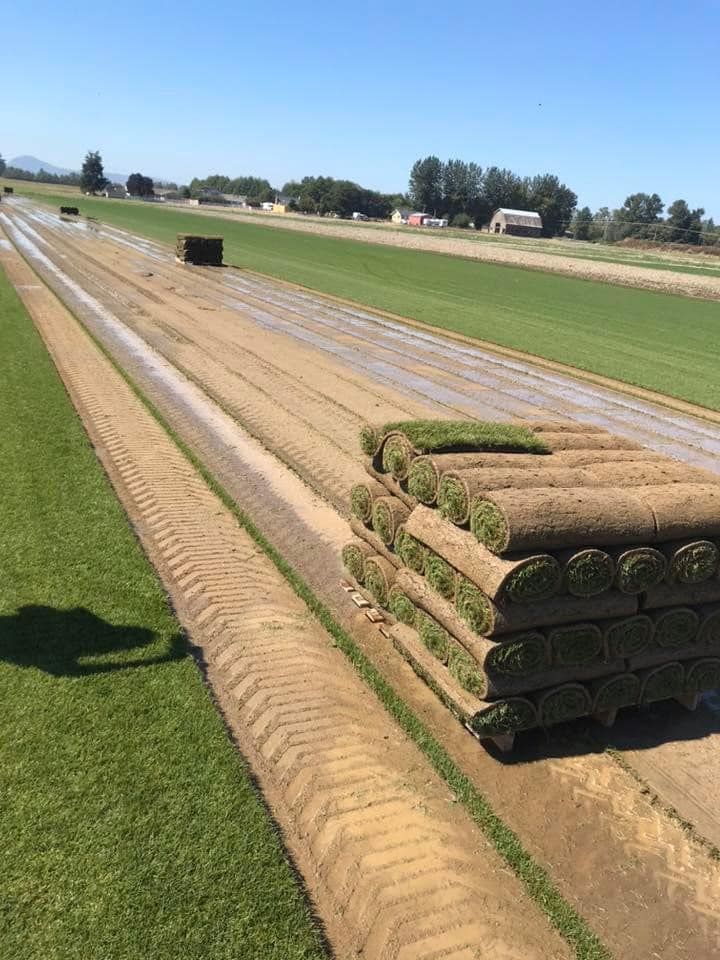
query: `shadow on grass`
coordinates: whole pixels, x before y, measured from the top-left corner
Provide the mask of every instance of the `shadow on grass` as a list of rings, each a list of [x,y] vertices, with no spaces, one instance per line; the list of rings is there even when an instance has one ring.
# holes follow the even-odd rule
[[[184,637],[179,634],[173,636],[160,653],[142,656],[142,651],[158,641],[154,631],[138,626],[119,626],[111,624],[84,608],[63,610],[41,605],[29,605],[21,608],[14,615],[0,616],[0,659],[21,667],[34,667],[56,676],[84,676],[158,664],[182,659],[188,653]]]

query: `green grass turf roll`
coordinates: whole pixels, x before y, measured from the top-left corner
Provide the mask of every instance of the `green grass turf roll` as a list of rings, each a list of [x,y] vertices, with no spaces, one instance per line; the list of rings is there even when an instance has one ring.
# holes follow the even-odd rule
[[[525,697],[511,697],[490,705],[477,713],[470,719],[469,724],[473,731],[481,738],[519,732],[538,726],[538,718],[537,711],[533,703]]]
[[[375,553],[373,548],[368,544],[361,540],[353,540],[346,544],[342,550],[342,558],[345,568],[350,576],[357,581],[359,585],[364,585],[364,565],[366,560]]]
[[[699,660],[686,662],[685,667],[685,691],[689,693],[701,693],[707,691],[720,690],[720,658],[704,658]]]
[[[639,676],[641,680],[641,688],[640,703],[650,703],[671,698],[681,695],[685,690],[685,680],[683,667],[680,662],[673,661],[639,672]]]
[[[415,626],[417,615],[417,609],[412,601],[397,585],[393,585],[390,590],[388,602],[388,610],[402,623],[411,627]]]
[[[678,483],[631,488],[632,495],[641,500],[652,510],[656,529],[655,541],[663,542],[686,538],[705,538],[720,535],[720,482],[711,483]],[[652,542],[644,537],[636,537],[638,542]]]
[[[535,696],[540,725],[546,727],[565,722],[590,714],[592,709],[592,700],[589,692],[582,684],[574,683],[569,683],[540,693]]]
[[[667,572],[667,561],[663,553],[653,547],[641,546],[626,548],[615,548],[610,551],[616,565],[615,585],[623,593],[634,595],[641,593],[663,581]]]
[[[380,497],[387,496],[388,492],[383,485],[378,482],[370,480],[354,485],[351,490],[350,501],[351,514],[367,525],[371,522],[373,505],[374,501]]]
[[[416,622],[416,629],[423,644],[441,663],[447,663],[451,639],[449,633],[433,619],[422,611],[418,611]]]
[[[384,473],[377,469],[369,462],[364,464],[367,475],[380,484],[385,488],[385,495],[391,495],[396,497],[402,501],[411,511],[418,503],[417,499],[409,494],[403,483],[397,480],[390,474]]]
[[[550,658],[546,639],[541,634],[533,631],[511,637],[504,641],[498,643],[485,659],[485,668],[489,675],[497,675],[507,677],[526,677],[548,670],[550,666]]]
[[[417,574],[424,575],[425,571],[425,566],[429,553],[428,548],[423,545],[403,528],[399,532],[399,539],[396,545],[396,549],[402,561],[402,563]]]
[[[667,582],[678,582],[686,584],[698,584],[709,580],[717,575],[720,562],[720,551],[712,541],[699,539],[680,542],[675,542],[662,545],[662,550],[668,561]]]
[[[428,583],[434,590],[447,600],[454,601],[456,590],[457,575],[451,565],[429,550],[425,565],[425,576]]]
[[[632,673],[624,673],[596,681],[591,685],[593,696],[592,712],[595,713],[618,709],[638,703],[640,696],[641,683],[639,677]]]
[[[396,575],[396,568],[384,558],[376,555],[366,559],[363,574],[365,587],[381,607],[387,609],[390,590]]]
[[[661,648],[673,648],[687,646],[695,641],[699,630],[699,617],[695,611],[687,607],[676,607],[650,611],[649,615],[654,624],[654,643]]]
[[[609,659],[633,657],[641,653],[651,646],[654,630],[654,623],[648,615],[638,614],[630,617],[614,619],[600,623],[607,653]]]
[[[383,496],[374,500],[372,508],[372,522],[373,530],[387,547],[394,543],[399,527],[406,522],[410,514],[409,509],[397,498],[389,496]]]
[[[584,548],[586,549],[563,551],[557,558],[562,566],[562,586],[571,595],[582,598],[596,596],[609,590],[612,585],[615,574],[615,563],[607,552],[596,548]]]
[[[491,603],[485,594],[466,578],[460,575],[457,580],[456,596],[455,601],[458,615],[469,628],[480,636],[490,631],[493,621],[493,612]]]
[[[642,606],[644,610],[673,606],[696,606],[712,604],[720,601],[720,579],[715,578],[698,584],[662,583],[648,589],[642,596]]]
[[[635,497],[635,489],[574,487],[570,488],[534,488],[522,490],[497,490],[473,501],[470,524],[473,535],[491,551],[498,554],[539,549],[545,550],[575,547],[580,543],[586,547],[651,541],[655,539],[655,520],[651,508]]]
[[[433,463],[433,458],[426,456],[422,456],[415,459],[409,468],[407,485],[409,493],[422,503],[426,505],[435,504],[438,492],[438,475]]]
[[[559,667],[581,666],[592,663],[600,659],[603,651],[603,644],[601,631],[597,625],[589,623],[579,623],[550,628],[546,631],[550,646],[553,664]]]
[[[450,641],[448,655],[448,668],[450,673],[466,691],[480,698],[486,697],[488,687],[487,680],[482,670],[474,658],[469,655],[460,644]]]
[[[349,526],[358,539],[364,541],[372,547],[372,552],[383,557],[390,563],[399,568],[402,566],[402,559],[396,554],[392,548],[388,548],[381,540],[374,531],[370,529],[355,517],[351,517]]]
[[[697,608],[696,611],[700,619],[700,624],[697,637],[697,643],[705,646],[709,652],[720,652],[720,603],[703,605]]]
[[[412,513],[405,526],[408,533],[427,546],[429,550],[441,557],[496,602],[532,603],[546,599],[558,591],[561,577],[560,566],[553,556],[542,553],[517,555],[500,559],[477,542],[471,534],[443,520],[438,511],[419,505]]]

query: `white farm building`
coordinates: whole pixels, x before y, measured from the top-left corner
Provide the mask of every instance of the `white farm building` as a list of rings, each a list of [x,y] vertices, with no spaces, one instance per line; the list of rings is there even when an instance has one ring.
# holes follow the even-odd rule
[[[542,229],[542,220],[539,213],[531,211],[527,211],[504,208],[498,208],[492,215],[488,229],[490,233],[503,234],[519,236],[540,236]]]

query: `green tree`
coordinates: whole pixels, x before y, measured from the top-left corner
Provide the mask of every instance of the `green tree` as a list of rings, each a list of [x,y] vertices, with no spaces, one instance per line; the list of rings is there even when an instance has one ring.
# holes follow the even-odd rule
[[[580,240],[590,240],[594,219],[591,211],[589,207],[585,206],[576,212],[573,222],[573,231],[575,239]]]
[[[126,185],[127,192],[132,196],[145,197],[154,195],[154,184],[152,178],[143,175],[139,173],[134,173],[128,177]]]
[[[3,158],[1,154],[0,155],[0,176],[3,175],[6,169],[6,162]]]
[[[544,236],[556,236],[562,234],[570,224],[577,201],[577,195],[565,185],[560,182],[558,177],[552,174],[547,173],[525,180],[525,189],[527,208],[540,213],[543,224],[542,232]]]
[[[654,237],[658,231],[656,225],[660,224],[664,205],[658,194],[636,193],[627,197],[622,207],[615,213],[619,226],[617,233],[619,239],[626,237]]]
[[[521,178],[508,169],[503,169],[496,167],[491,167],[486,169],[482,179],[482,186],[476,207],[473,213],[476,229],[479,229],[489,221],[494,211],[500,207],[511,208],[525,208],[527,201],[525,186]]]
[[[298,205],[301,212],[308,214],[315,214],[317,211],[317,205],[315,200],[311,194],[308,191],[301,193],[298,201]]]
[[[462,212],[457,214],[452,218],[451,225],[452,227],[465,229],[469,227],[471,220],[470,216],[466,213]]]
[[[99,151],[91,151],[86,154],[82,167],[80,178],[80,189],[85,193],[89,193],[94,194],[102,190],[107,186],[108,182],[104,175],[103,163]]]
[[[664,238],[670,242],[694,244],[699,244],[703,226],[702,219],[705,212],[703,208],[690,209],[685,200],[680,199],[675,201],[668,207],[666,224],[668,229]]]
[[[437,156],[429,156],[415,162],[411,170],[409,181],[409,193],[412,202],[419,211],[425,211],[436,213],[440,208],[443,196],[443,165]]]
[[[481,193],[482,179],[482,170],[478,165],[472,162],[468,163],[455,159],[449,159],[442,167],[442,195],[441,208],[450,220],[460,213],[471,216],[477,205]]]

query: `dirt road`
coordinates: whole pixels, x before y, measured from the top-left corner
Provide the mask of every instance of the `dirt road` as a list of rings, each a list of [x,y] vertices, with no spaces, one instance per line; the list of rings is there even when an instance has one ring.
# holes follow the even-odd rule
[[[717,470],[719,427],[444,338],[239,272],[188,269],[175,265],[164,248],[106,228],[84,229],[20,204],[0,220],[26,257],[138,383],[176,430],[309,582],[474,781],[618,957],[709,957],[720,942],[718,867],[678,824],[650,802],[637,783],[597,746],[529,740],[527,752],[505,767],[479,749],[372,629],[350,609],[337,584],[339,535],[328,502],[343,510],[350,485],[362,472],[354,435],[361,420],[446,411],[454,416],[569,415],[633,436],[649,435],[653,446]],[[716,816],[718,715],[710,701],[694,716],[660,709],[649,714],[650,734],[636,737],[630,726],[621,731],[630,757],[666,803],[674,805],[711,840],[718,841]],[[298,482],[268,451],[285,460],[313,489],[288,486]],[[233,422],[240,422],[262,441],[266,450],[249,444]]]

